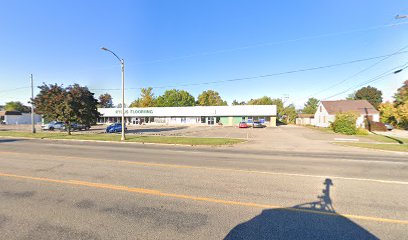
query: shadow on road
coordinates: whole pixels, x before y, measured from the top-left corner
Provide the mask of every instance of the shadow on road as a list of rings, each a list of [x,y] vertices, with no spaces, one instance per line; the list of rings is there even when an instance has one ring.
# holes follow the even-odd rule
[[[392,140],[400,144],[404,144],[404,142],[396,138],[386,135],[378,134],[374,132],[371,132],[372,134],[382,136]]]
[[[246,222],[239,224],[231,230],[225,238],[225,240],[253,239],[251,240],[262,239],[326,239],[378,239],[378,238],[357,224],[347,218],[336,213],[332,205],[332,201],[330,197],[330,188],[333,184],[331,179],[326,179],[324,183],[326,187],[322,190],[323,194],[318,196],[318,200],[316,201],[297,205],[290,208],[272,209],[264,210],[261,214]]]
[[[144,128],[138,129],[129,129],[128,128],[127,133],[136,133],[140,134],[149,133],[158,133],[172,131],[179,130],[187,128],[186,126],[182,126],[180,127],[176,127],[158,128],[154,128],[142,129]]]
[[[6,143],[11,142],[22,141],[25,139],[0,139],[0,143]]]

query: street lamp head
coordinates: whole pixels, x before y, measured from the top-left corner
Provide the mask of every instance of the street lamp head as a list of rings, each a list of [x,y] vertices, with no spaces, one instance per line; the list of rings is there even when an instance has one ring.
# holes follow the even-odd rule
[[[397,15],[396,14],[395,19],[399,19],[408,18],[408,16],[406,15]]]
[[[397,74],[403,71],[405,69],[400,69],[395,71],[392,73]]]
[[[101,47],[101,50],[108,51],[108,49],[104,47]]]

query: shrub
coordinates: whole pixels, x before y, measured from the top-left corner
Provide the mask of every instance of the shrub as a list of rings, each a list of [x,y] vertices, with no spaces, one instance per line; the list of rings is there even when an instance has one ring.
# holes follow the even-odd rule
[[[347,112],[345,113],[340,113],[336,114],[336,118],[334,122],[331,124],[331,128],[332,128],[334,132],[349,135],[354,135],[357,133],[357,129],[356,124],[357,116],[355,113],[351,112]]]
[[[356,134],[357,135],[368,135],[369,133],[369,131],[365,129],[361,128],[358,128]]]

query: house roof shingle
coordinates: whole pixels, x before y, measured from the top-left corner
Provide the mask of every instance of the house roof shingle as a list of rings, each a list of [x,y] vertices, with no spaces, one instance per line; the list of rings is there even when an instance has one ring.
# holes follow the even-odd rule
[[[338,100],[336,101],[323,101],[321,102],[329,114],[334,114],[342,112],[350,112],[348,111],[356,112],[362,114],[378,114],[379,112],[366,100]]]
[[[0,111],[0,116],[11,115],[22,115],[21,112],[17,111]]]

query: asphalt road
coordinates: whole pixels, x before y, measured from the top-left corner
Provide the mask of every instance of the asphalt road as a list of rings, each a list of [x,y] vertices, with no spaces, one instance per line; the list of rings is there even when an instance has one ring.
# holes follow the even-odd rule
[[[408,233],[408,156],[390,153],[335,147],[312,152],[305,151],[256,150],[234,147],[192,147],[132,144],[90,143],[62,141],[24,140],[0,138],[0,239],[405,239]]]

